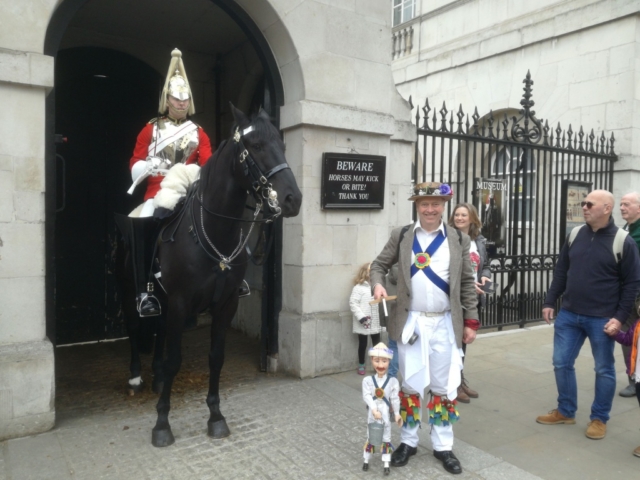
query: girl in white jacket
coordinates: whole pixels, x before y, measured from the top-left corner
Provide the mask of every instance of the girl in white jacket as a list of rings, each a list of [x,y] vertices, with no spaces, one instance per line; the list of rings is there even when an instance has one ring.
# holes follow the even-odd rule
[[[353,315],[353,333],[357,334],[359,339],[358,354],[359,367],[358,368],[358,374],[365,375],[365,354],[369,335],[372,339],[372,346],[377,345],[380,341],[380,333],[381,329],[377,305],[372,306],[369,303],[373,298],[369,281],[369,271],[370,263],[366,263],[361,265],[354,280],[354,284],[349,301],[350,309]]]

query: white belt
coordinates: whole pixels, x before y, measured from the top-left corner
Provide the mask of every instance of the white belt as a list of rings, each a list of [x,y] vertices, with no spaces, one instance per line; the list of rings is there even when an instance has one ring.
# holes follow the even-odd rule
[[[448,309],[447,311],[439,312],[418,312],[420,316],[429,317],[435,317],[444,316],[446,312],[450,311]]]

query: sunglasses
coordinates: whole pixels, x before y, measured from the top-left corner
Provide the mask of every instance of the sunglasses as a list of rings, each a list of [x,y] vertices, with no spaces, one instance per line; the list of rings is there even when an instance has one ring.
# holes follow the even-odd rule
[[[581,207],[587,207],[587,209],[591,209],[595,204],[593,202],[587,201],[583,201],[580,203]]]

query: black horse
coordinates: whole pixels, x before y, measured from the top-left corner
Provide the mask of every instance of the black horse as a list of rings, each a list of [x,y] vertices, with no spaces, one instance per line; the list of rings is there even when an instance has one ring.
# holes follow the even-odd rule
[[[264,109],[251,119],[231,105],[235,123],[232,137],[221,144],[212,158],[202,167],[199,180],[189,194],[181,210],[164,222],[157,244],[157,256],[161,270],[161,288],[155,288],[162,305],[162,314],[159,318],[153,362],[154,381],[153,388],[160,393],[157,409],[158,417],[152,432],[152,444],[157,447],[169,446],[175,442],[169,422],[170,396],[173,381],[181,366],[181,337],[187,320],[208,307],[212,317],[209,359],[210,376],[207,403],[209,408],[208,435],[214,438],[227,437],[230,431],[220,410],[219,379],[224,360],[224,347],[226,331],[238,307],[238,291],[245,274],[248,259],[245,246],[252,223],[242,219],[248,195],[253,195],[257,204],[254,221],[262,208],[263,217],[260,221],[274,221],[279,215],[289,217],[298,215],[302,197],[293,174],[286,162],[283,141]],[[123,306],[131,343],[131,377],[140,376],[139,341],[142,328],[148,320],[139,318],[135,305],[135,294],[130,256],[120,254]]]

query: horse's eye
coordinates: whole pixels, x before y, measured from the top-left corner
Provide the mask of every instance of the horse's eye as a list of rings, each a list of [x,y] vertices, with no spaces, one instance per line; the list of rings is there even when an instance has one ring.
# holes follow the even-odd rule
[[[250,148],[256,151],[261,151],[262,149],[262,144],[258,143],[252,143],[251,145],[250,143]]]

